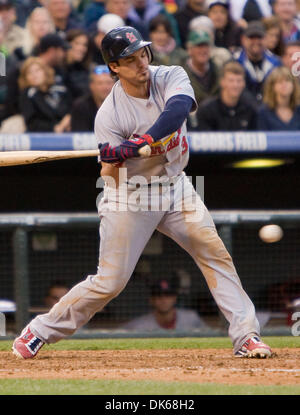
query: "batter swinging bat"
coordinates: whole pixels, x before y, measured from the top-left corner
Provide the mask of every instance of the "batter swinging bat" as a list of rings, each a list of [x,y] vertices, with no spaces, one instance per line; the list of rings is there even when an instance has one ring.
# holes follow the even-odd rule
[[[0,152],[0,167],[7,166],[12,166],[39,163],[58,160],[75,158],[90,157],[94,157],[99,156],[99,150],[81,150],[79,151],[14,151]],[[139,154],[144,157],[149,157],[151,154],[151,149],[148,145],[143,147],[139,150]]]

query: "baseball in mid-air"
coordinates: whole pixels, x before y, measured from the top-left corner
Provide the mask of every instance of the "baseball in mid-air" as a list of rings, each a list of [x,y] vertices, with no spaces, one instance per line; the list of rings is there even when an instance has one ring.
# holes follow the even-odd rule
[[[283,231],[281,227],[278,225],[273,224],[271,225],[267,225],[262,227],[259,231],[259,236],[261,240],[267,243],[272,243],[277,242],[282,239],[283,235]]]

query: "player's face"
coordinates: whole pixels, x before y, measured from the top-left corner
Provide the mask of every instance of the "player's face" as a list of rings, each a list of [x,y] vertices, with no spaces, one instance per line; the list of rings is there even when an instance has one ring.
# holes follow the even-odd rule
[[[171,311],[174,307],[176,303],[177,298],[176,295],[162,295],[158,296],[153,296],[151,299],[151,303],[155,311],[161,314],[165,314]]]
[[[114,62],[110,64],[111,69],[116,73],[121,81],[125,85],[133,85],[137,87],[140,85],[144,85],[149,79],[149,68],[148,70],[149,62],[148,55],[146,49],[142,48],[137,51],[131,55],[125,58],[119,59],[118,64]]]

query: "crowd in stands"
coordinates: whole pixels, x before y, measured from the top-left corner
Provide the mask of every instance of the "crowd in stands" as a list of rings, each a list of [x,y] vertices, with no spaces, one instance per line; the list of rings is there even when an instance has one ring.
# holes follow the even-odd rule
[[[117,26],[130,25],[139,30],[145,39],[152,41],[153,65],[181,65],[189,75],[199,108],[187,118],[189,131],[300,130],[300,0],[0,0],[0,69],[0,110],[1,132],[46,132],[93,131],[95,114],[115,83],[111,77],[101,55],[101,42],[106,33]]]

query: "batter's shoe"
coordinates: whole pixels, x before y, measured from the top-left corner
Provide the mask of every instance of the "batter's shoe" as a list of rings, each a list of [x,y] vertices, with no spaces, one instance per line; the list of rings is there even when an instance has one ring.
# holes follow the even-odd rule
[[[12,348],[13,354],[19,358],[26,359],[35,357],[38,352],[45,343],[33,334],[28,325],[22,332],[20,336],[16,338],[13,344]]]
[[[254,336],[250,338],[249,338],[235,354],[236,357],[260,358],[268,358],[273,356],[273,353],[270,347],[261,341],[261,340],[258,336]]]

